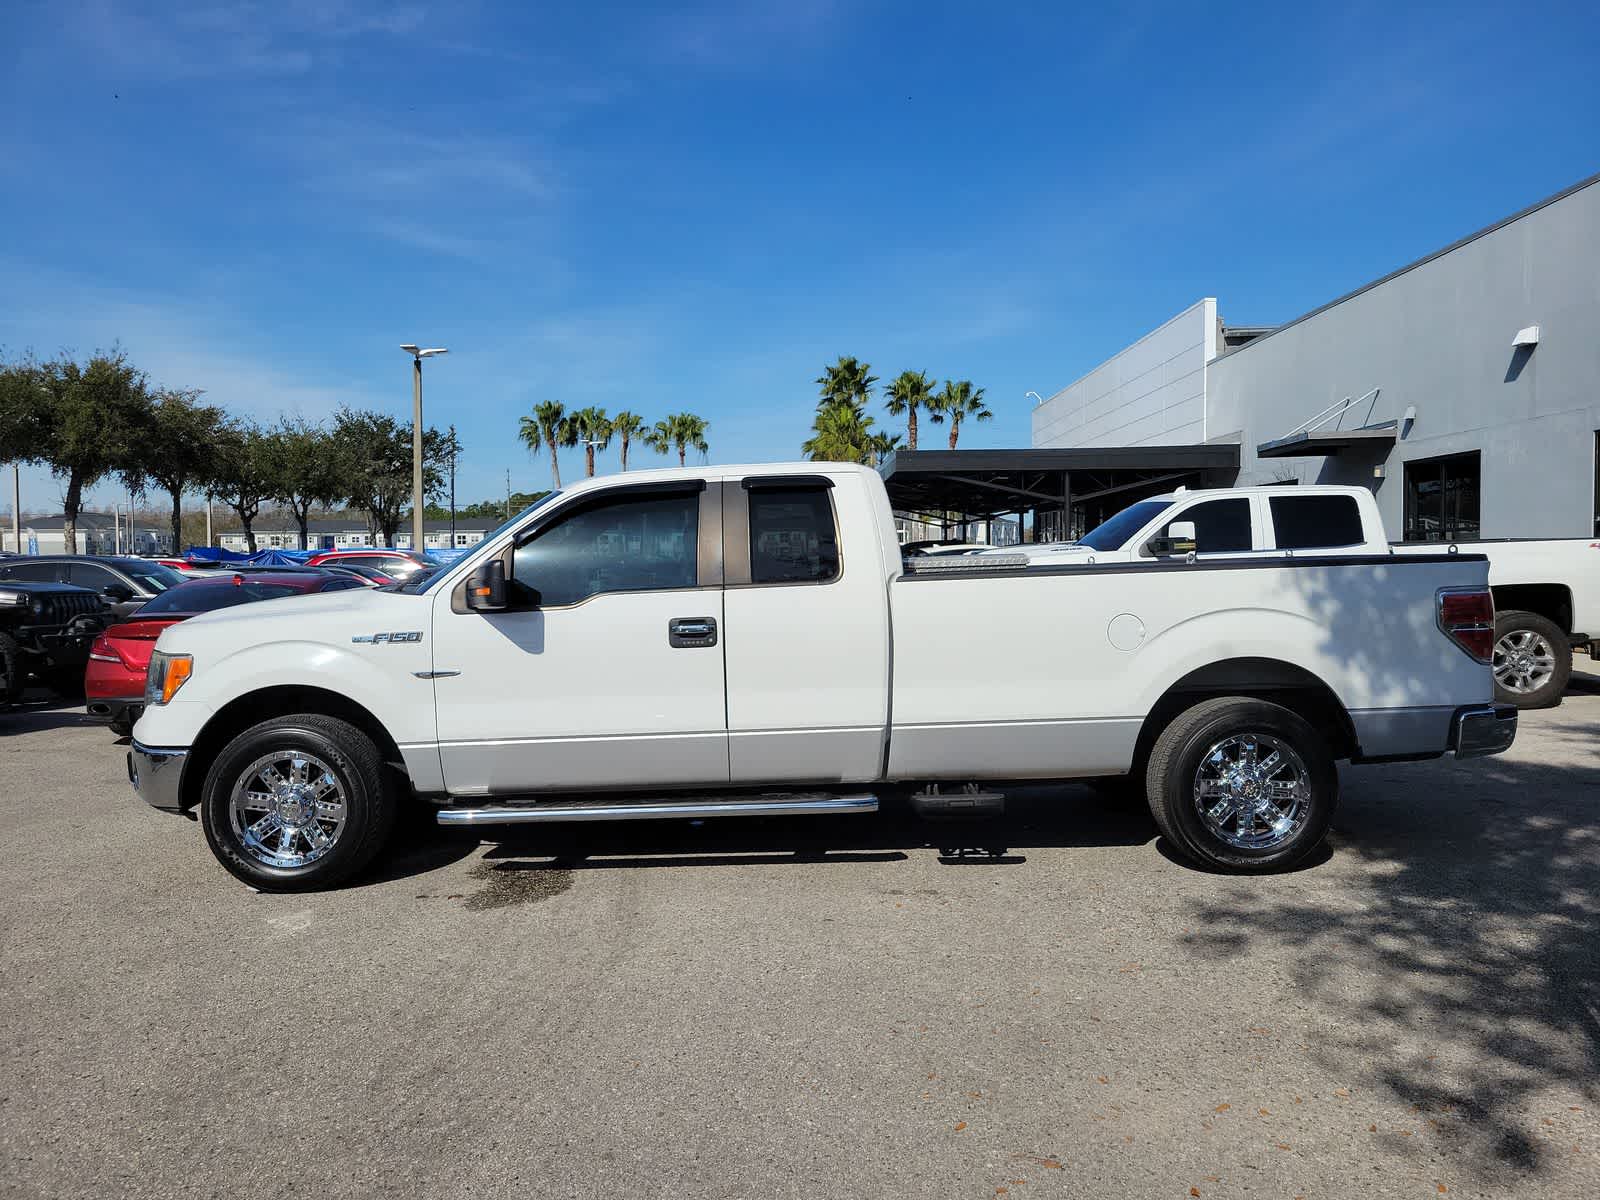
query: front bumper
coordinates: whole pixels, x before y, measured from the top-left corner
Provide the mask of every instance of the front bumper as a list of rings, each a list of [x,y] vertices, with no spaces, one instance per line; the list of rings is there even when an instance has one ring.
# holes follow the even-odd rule
[[[184,748],[147,747],[135,740],[127,755],[127,764],[129,779],[139,796],[153,807],[164,811],[181,812],[181,781],[188,750]]]
[[[1510,705],[1494,704],[1473,706],[1457,710],[1452,721],[1450,748],[1458,758],[1478,757],[1502,753],[1512,745],[1516,734],[1518,710]]]

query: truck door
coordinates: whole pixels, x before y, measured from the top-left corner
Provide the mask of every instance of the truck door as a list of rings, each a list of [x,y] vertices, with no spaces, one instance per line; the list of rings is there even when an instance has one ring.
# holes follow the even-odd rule
[[[433,665],[438,734],[446,788],[454,795],[602,788],[622,789],[726,784],[729,779],[724,691],[720,488],[692,479],[681,483],[613,487],[578,496],[530,519],[506,547],[509,611],[490,613],[466,611],[459,583],[435,598]]]
[[[853,476],[758,475],[723,483],[726,638],[730,775],[734,783],[849,783],[876,780],[882,769],[888,711],[889,638],[886,581],[864,484]]]
[[[1176,507],[1162,518],[1157,534],[1175,522],[1189,521],[1195,524],[1197,558],[1210,559],[1250,556],[1256,548],[1265,546],[1265,537],[1252,497],[1235,496],[1210,500],[1201,500],[1181,508]]]

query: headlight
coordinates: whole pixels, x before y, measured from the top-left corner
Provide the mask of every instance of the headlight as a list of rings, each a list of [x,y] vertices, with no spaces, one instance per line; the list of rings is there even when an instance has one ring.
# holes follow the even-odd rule
[[[28,598],[23,594],[17,591],[0,589],[0,605],[27,606]]]
[[[145,704],[150,705],[162,705],[170,701],[191,675],[193,665],[192,656],[185,654],[170,654],[155,650],[150,658],[145,687]]]

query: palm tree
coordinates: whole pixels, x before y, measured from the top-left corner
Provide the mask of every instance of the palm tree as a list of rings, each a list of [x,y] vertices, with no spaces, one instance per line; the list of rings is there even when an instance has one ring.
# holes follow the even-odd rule
[[[822,402],[846,400],[856,404],[865,404],[870,397],[872,388],[879,380],[870,374],[870,365],[859,361],[854,356],[840,356],[834,365],[825,367],[823,375],[815,381],[819,386]]]
[[[541,447],[549,447],[553,486],[557,491],[561,487],[557,452],[558,445],[575,445],[575,438],[569,438],[570,430],[564,407],[559,401],[549,400],[535,405],[530,415],[522,417],[519,426],[519,438],[532,452]]]
[[[930,417],[937,422],[945,418],[950,419],[949,449],[955,451],[962,422],[968,418],[980,421],[991,420],[993,415],[983,401],[984,389],[974,387],[970,380],[955,382],[947,380],[942,391],[929,402]]]
[[[814,422],[813,435],[802,444],[802,452],[813,461],[868,463],[872,457],[874,436],[870,431],[874,419],[865,411],[865,405],[841,398],[821,401]]]
[[[644,426],[642,418],[630,411],[625,410],[618,413],[611,421],[612,432],[620,439],[621,469],[625,472],[628,468],[628,458],[630,443],[633,437],[642,433]]]
[[[595,472],[595,451],[608,448],[613,431],[613,426],[604,409],[591,406],[574,412],[568,419],[568,430],[573,440],[565,444],[575,445],[580,442],[584,445],[586,458],[586,477],[593,477]]]
[[[686,449],[690,447],[702,453],[709,451],[705,435],[709,428],[709,421],[692,413],[675,413],[657,422],[644,439],[648,445],[659,453],[666,453],[669,448],[676,448],[681,467],[686,464]]]
[[[868,446],[870,453],[870,465],[876,466],[880,464],[885,457],[894,453],[901,448],[901,440],[898,434],[890,435],[879,433],[869,434],[868,441]]]
[[[886,398],[886,406],[889,414],[897,416],[904,412],[907,417],[907,449],[916,451],[918,436],[918,408],[931,408],[934,392],[934,384],[924,373],[905,370],[890,384]]]

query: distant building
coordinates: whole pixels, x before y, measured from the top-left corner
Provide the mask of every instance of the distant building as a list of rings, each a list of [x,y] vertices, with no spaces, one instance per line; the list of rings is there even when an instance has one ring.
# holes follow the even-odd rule
[[[80,512],[76,520],[76,553],[88,555],[106,555],[121,554],[154,555],[171,553],[170,526],[136,523],[130,533],[126,518],[104,513]],[[65,519],[62,514],[46,516],[22,516],[20,530],[21,552],[45,555],[69,553],[65,538]],[[11,541],[11,522],[1,521],[6,551],[19,550]]]
[[[1410,541],[1463,540],[1481,537],[1600,537],[1600,270],[1600,176],[1595,176],[1281,326],[1229,326],[1220,321],[1216,299],[1201,299],[1033,409],[1032,445],[1041,449],[1099,448],[1156,457],[1178,447],[1227,448],[1238,456],[1232,479],[1209,479],[1177,467],[1132,487],[1094,492],[1077,482],[1070,491],[1067,532],[1075,534],[1113,510],[1155,492],[1204,482],[1361,484],[1373,489],[1392,539]],[[1061,536],[1060,507],[1040,514],[1040,530]]]
[[[315,519],[308,522],[309,549],[369,548],[383,545],[382,539],[370,533],[364,515],[357,514],[343,517]],[[298,549],[300,545],[299,526],[278,516],[267,520],[254,522],[257,549]],[[495,519],[458,517],[455,522],[454,546],[458,549],[473,546],[501,522]],[[424,549],[448,549],[451,545],[450,520],[424,521]],[[231,530],[218,534],[216,541],[221,548],[242,552],[249,548],[242,530]],[[411,548],[411,526],[407,521],[395,536],[394,548]]]

